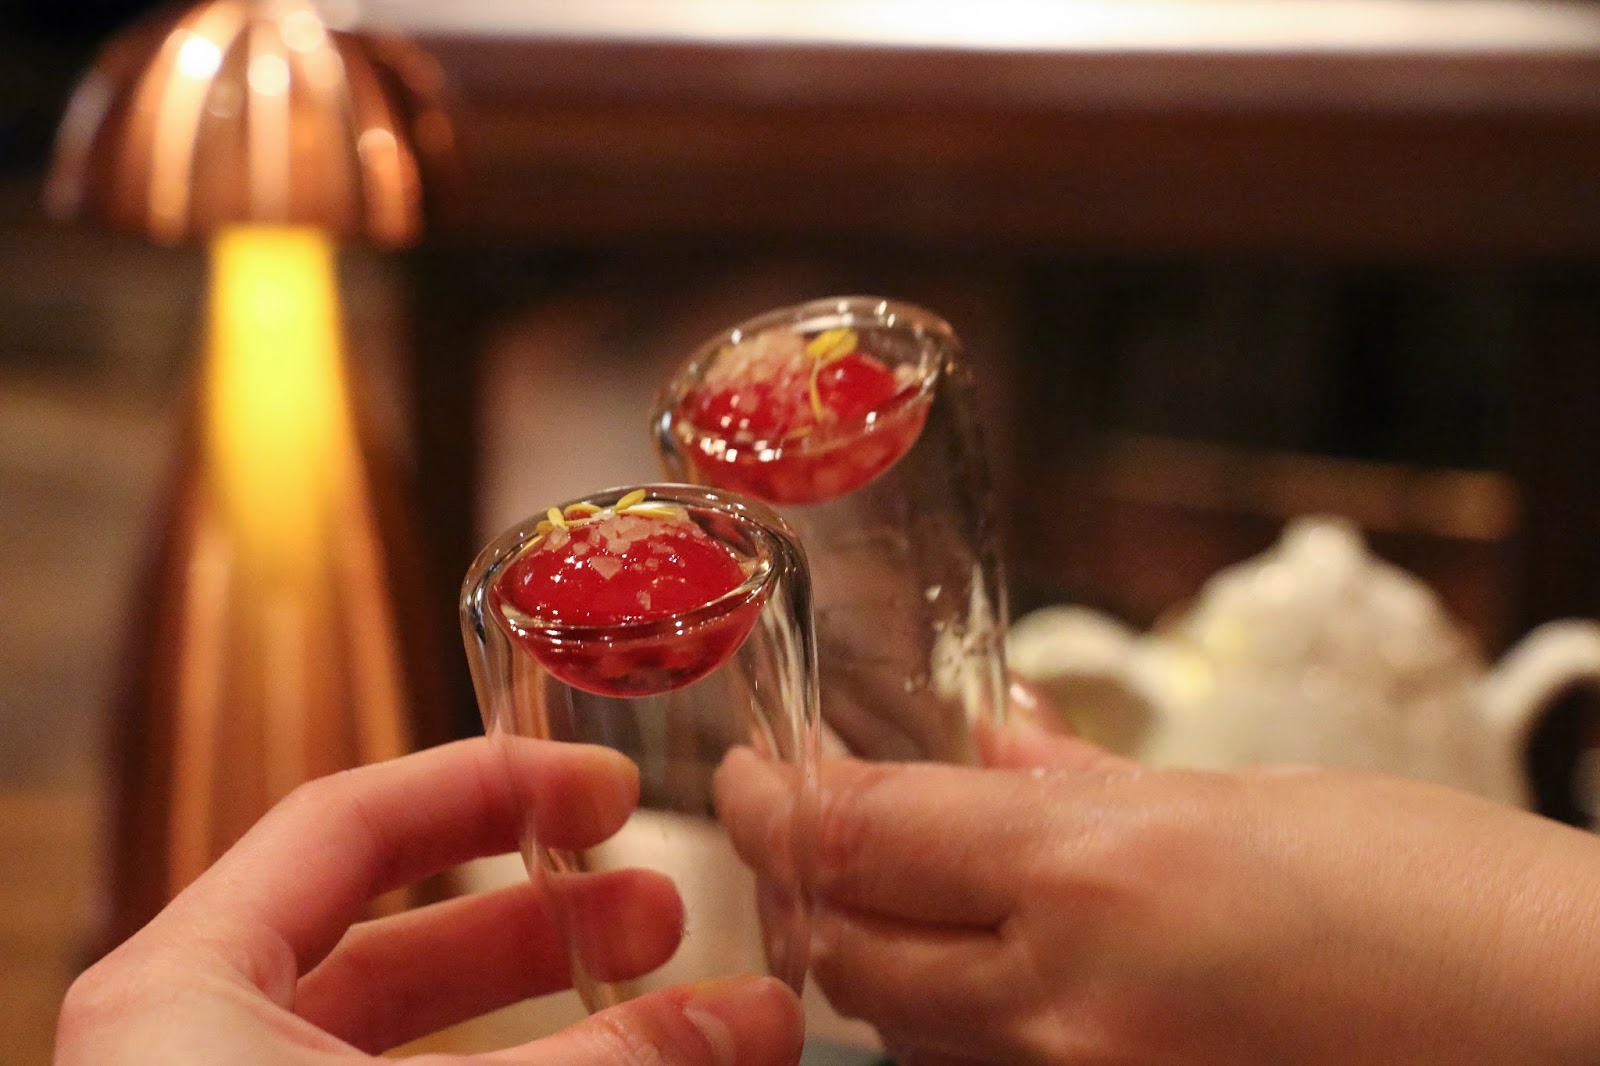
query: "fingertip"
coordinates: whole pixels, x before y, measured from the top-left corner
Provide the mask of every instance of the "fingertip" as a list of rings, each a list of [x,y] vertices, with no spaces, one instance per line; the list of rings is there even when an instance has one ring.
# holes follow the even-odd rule
[[[585,770],[609,781],[619,789],[631,792],[636,800],[639,786],[639,770],[637,764],[623,752],[599,744],[572,743],[563,745],[576,759],[583,761]]]
[[[1037,684],[1014,675],[1008,680],[1006,712],[1002,723],[979,722],[973,732],[981,764],[991,767],[1033,766],[1039,751],[1054,738],[1074,735],[1065,717]]]
[[[980,756],[985,767],[1001,769],[1057,769],[1091,771],[1114,769],[1127,765],[1126,761],[1079,737],[1052,732],[1036,723],[1024,720],[1010,723],[1003,727],[984,731],[977,738]]]
[[[804,1017],[797,995],[782,982],[767,976],[741,975],[655,991],[606,1009],[555,1035],[487,1057],[494,1062],[560,1062],[578,1066],[610,1066],[622,1062],[649,1062],[664,1066],[797,1066],[804,1042]]]
[[[767,809],[774,800],[787,791],[783,782],[781,767],[769,758],[765,758],[747,746],[736,746],[729,750],[713,774],[713,791],[718,809],[725,817],[735,812],[743,811],[747,813]]]
[[[1037,684],[1017,676],[1012,676],[1007,684],[1008,720],[1012,722],[1025,722],[1039,728],[1046,728],[1048,723],[1064,723],[1064,717]]]
[[[599,745],[573,745],[582,750],[587,758],[593,761],[594,769],[598,776],[606,780],[629,814],[637,805],[641,788],[639,767],[630,757],[618,750]]]
[[[517,790],[521,793],[523,810],[531,817],[534,836],[544,846],[573,849],[590,847],[617,832],[636,808],[640,792],[639,769],[625,754],[597,745],[526,741],[522,744],[540,744],[536,749],[515,745],[510,763]]]
[[[569,949],[591,975],[604,982],[636,978],[664,964],[675,954],[685,931],[686,913],[682,898],[670,877],[656,870],[630,868],[599,873],[567,874],[548,877],[546,883],[564,914]]]
[[[765,761],[748,745],[738,744],[729,748],[717,770],[717,775],[737,775],[754,772],[764,765]]]
[[[741,744],[730,748],[712,777],[712,787],[719,793],[763,795],[784,788],[784,774],[787,770],[786,765]]]
[[[791,1066],[799,1061],[803,1046],[804,1014],[798,997],[786,984],[770,976],[745,975],[691,985],[682,1006],[683,1016],[701,1033],[717,1066]]]
[[[796,779],[789,768],[746,747],[736,747],[728,752],[714,774],[713,791],[716,811],[737,854],[748,864],[765,875],[774,875],[784,866],[783,855],[793,824]]]

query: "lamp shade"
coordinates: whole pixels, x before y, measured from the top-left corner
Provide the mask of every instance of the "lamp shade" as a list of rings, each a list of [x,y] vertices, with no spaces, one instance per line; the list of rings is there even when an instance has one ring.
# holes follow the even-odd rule
[[[205,236],[232,222],[312,225],[333,236],[396,247],[418,238],[424,222],[424,191],[451,156],[451,129],[439,101],[440,77],[430,58],[407,42],[332,29],[310,0],[206,0],[144,21],[108,44],[77,89],[65,114],[45,192],[47,208],[59,217],[87,219],[168,242]]]

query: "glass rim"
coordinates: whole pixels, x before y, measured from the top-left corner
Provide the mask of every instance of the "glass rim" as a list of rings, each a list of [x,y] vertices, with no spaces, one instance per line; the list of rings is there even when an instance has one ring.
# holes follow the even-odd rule
[[[677,422],[677,409],[724,346],[740,343],[748,336],[777,327],[807,331],[846,326],[910,331],[914,337],[929,339],[940,356],[920,372],[917,390],[893,405],[897,412],[932,394],[943,376],[948,355],[960,352],[959,336],[942,316],[917,304],[871,295],[845,295],[819,298],[767,310],[723,329],[698,345],[676,368],[655,397],[658,428]]]
[[[943,318],[931,310],[912,303],[871,295],[860,294],[823,297],[772,309],[748,318],[721,332],[711,343],[725,343],[730,339],[736,341],[746,332],[758,332],[780,324],[795,327],[816,320],[835,320],[837,325],[866,325],[885,329],[908,328],[915,334],[925,334],[951,344],[956,344],[956,332]]]
[[[767,553],[775,564],[758,568],[735,587],[687,611],[650,619],[598,624],[540,622],[535,619],[519,629],[554,643],[587,641],[610,644],[691,632],[763,597],[790,565],[803,565],[804,552],[796,534],[776,511],[758,500],[726,490],[673,482],[651,482],[608,488],[553,505],[562,511],[578,503],[608,508],[630,493],[644,489],[643,503],[659,502],[712,512],[738,521],[769,547]],[[547,516],[542,514],[522,519],[494,538],[475,556],[463,582],[460,600],[461,611],[482,612],[496,576],[536,538],[545,535],[536,528]],[[793,564],[778,562],[786,558]]]

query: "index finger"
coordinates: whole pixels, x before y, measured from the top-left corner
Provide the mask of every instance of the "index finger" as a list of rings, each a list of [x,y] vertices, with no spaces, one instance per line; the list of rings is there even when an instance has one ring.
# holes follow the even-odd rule
[[[821,812],[816,829],[816,891],[820,902],[914,922],[959,927],[993,928],[1014,909],[1023,879],[996,875],[997,860],[1024,869],[1039,834],[1031,832],[1043,805],[1044,793],[1029,775],[928,763],[874,763],[844,758],[824,760],[821,773]],[[716,778],[718,809],[741,858],[764,877],[781,880],[784,872],[773,867],[771,837],[788,817],[793,790],[782,779],[786,770],[738,749],[728,755]]]
[[[576,848],[597,842],[618,829],[637,802],[638,782],[635,766],[620,754],[598,747],[523,740],[497,744],[478,738],[326,777],[303,786],[272,810],[140,935],[173,938],[187,949],[205,944],[221,952],[227,965],[282,1003],[290,1002],[297,977],[323,958],[376,896],[474,858],[517,849],[527,819],[534,820],[544,843]]]

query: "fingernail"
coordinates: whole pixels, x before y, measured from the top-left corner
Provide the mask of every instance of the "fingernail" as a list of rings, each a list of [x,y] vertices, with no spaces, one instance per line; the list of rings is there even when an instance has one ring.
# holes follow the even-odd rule
[[[1072,732],[1067,726],[1067,721],[1060,710],[1049,700],[1037,686],[1029,682],[1013,679],[1008,685],[1009,711],[1007,726],[1020,735],[1058,735]]]
[[[719,1066],[789,1061],[798,1056],[803,1034],[803,1018],[796,996],[776,978],[743,975],[701,982],[691,986],[682,1013],[704,1036]]]
[[[737,1043],[729,1026],[717,1016],[709,1011],[686,1005],[684,1009],[684,1016],[700,1031],[712,1048],[715,1061],[721,1066],[736,1066],[738,1059]]]
[[[1032,685],[1014,678],[1009,681],[1007,691],[1009,701],[1015,706],[1028,711],[1037,711],[1040,707],[1042,702],[1037,691]]]

